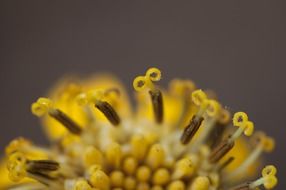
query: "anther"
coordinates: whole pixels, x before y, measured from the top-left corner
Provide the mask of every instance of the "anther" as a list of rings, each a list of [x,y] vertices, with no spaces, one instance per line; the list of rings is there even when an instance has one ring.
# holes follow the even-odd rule
[[[95,105],[95,107],[99,109],[105,116],[110,122],[111,123],[115,126],[119,125],[120,123],[120,119],[117,113],[114,109],[108,102],[104,101],[98,101]]]
[[[156,89],[152,91],[150,90],[149,92],[151,99],[153,107],[154,115],[155,115],[155,119],[157,123],[162,123],[163,119],[163,99],[161,91],[157,89]]]
[[[60,168],[60,164],[58,162],[51,160],[27,160],[27,167],[26,165],[27,169],[27,170],[31,171],[40,172],[38,171],[44,172],[55,171],[59,169]]]
[[[234,145],[234,141],[231,141],[228,137],[228,139],[222,141],[219,145],[214,148],[209,157],[210,164],[211,163],[215,163],[217,162],[224,156],[232,149]]]
[[[133,86],[136,91],[141,91],[145,89],[147,89],[149,92],[151,99],[155,120],[158,123],[162,123],[163,121],[163,114],[164,116],[163,110],[164,112],[163,103],[163,99],[162,92],[158,89],[157,89],[153,83],[159,81],[161,78],[161,72],[159,69],[155,68],[151,68],[149,69],[148,69],[145,75],[146,76],[139,76],[135,78],[133,82]]]
[[[73,120],[63,112],[61,110],[57,109],[52,109],[49,111],[49,115],[55,119],[68,129],[71,133],[76,134],[80,134],[82,132],[82,128]]]
[[[204,119],[203,117],[198,117],[195,115],[194,115],[188,126],[186,126],[184,130],[180,140],[182,144],[188,144],[190,141],[194,136],[200,127]]]

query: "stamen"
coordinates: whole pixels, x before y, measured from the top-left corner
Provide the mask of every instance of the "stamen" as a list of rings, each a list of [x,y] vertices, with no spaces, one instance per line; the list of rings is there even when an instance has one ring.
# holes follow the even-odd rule
[[[92,90],[86,93],[82,93],[77,96],[77,100],[80,105],[85,105],[89,103],[90,103],[94,104],[97,109],[104,114],[104,115],[109,121],[109,122],[115,126],[118,126],[120,123],[120,118],[119,116],[113,107],[106,101],[104,99],[106,95],[107,91],[104,91],[100,89],[98,90]]]
[[[48,172],[55,171],[59,169],[59,165],[56,162],[44,160],[28,160],[23,154],[19,152],[15,152],[9,156],[9,159],[7,164],[7,168],[9,172],[9,176],[12,181],[18,182],[22,180],[23,178],[28,177],[35,179],[41,183],[46,185],[49,186],[54,185],[58,185],[53,182],[55,179],[48,175],[48,173],[44,173],[44,172]]]
[[[221,113],[221,105],[215,100],[209,100],[207,101],[206,116],[207,114],[206,119],[204,122],[204,130],[199,134],[198,138],[192,145],[192,149],[195,153],[197,151],[198,147],[205,143],[209,136],[219,117]]]
[[[254,126],[252,122],[250,121],[248,121],[248,117],[246,113],[242,112],[238,112],[234,114],[233,121],[233,125],[239,127],[228,139],[221,142],[212,152],[209,158],[209,160],[211,163],[215,163],[218,161],[232,149],[234,145],[235,140],[242,135],[243,132],[246,136],[251,136],[254,130]]]
[[[253,140],[254,138],[256,142],[257,140],[257,144],[255,148],[251,153],[238,168],[231,173],[227,178],[227,179],[240,175],[248,169],[248,167],[252,165],[262,153],[263,151],[270,152],[274,149],[275,143],[273,139],[267,136],[262,132],[256,132],[254,135]]]
[[[197,90],[193,92],[191,96],[192,98],[192,100],[197,107],[198,105],[198,111],[192,118],[188,126],[186,126],[180,140],[182,144],[188,144],[190,141],[194,136],[199,129],[204,119],[203,116],[205,113],[208,107],[209,101],[207,98],[206,94],[201,90]]]
[[[158,89],[155,87],[153,83],[159,81],[161,78],[161,72],[159,69],[155,68],[151,68],[149,69],[148,69],[145,76],[139,76],[135,78],[133,82],[133,86],[136,91],[141,91],[145,89],[148,89],[151,99],[155,120],[158,123],[162,123],[163,121],[163,114],[164,116],[163,110],[164,112],[163,103],[163,99],[162,92]]]
[[[203,117],[199,117],[195,115],[194,115],[191,121],[190,120],[190,124],[186,127],[185,128],[181,137],[181,139],[180,139],[182,144],[188,144],[193,137],[196,133],[200,127],[204,119]]]
[[[262,177],[258,179],[255,181],[248,183],[237,186],[238,187],[231,188],[231,190],[252,190],[258,188],[258,187],[263,185],[265,189],[270,189],[274,188],[277,184],[278,180],[277,181],[276,175],[277,171],[275,166],[271,165],[267,165],[262,171]]]
[[[79,135],[82,131],[82,129],[77,123],[64,113],[61,110],[53,108],[53,105],[51,100],[47,98],[39,98],[37,101],[32,104],[31,109],[33,114],[39,117],[42,116],[47,113],[52,117],[55,119],[68,129],[71,133]]]
[[[234,145],[234,141],[232,141],[229,139],[222,141],[211,153],[209,157],[209,162],[211,163],[215,163],[217,162],[232,149]]]

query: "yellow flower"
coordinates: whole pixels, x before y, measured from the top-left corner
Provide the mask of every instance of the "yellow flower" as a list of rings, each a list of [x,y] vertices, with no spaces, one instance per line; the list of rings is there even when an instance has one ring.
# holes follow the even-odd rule
[[[156,68],[150,68],[144,75],[136,77],[133,82],[137,104],[136,108],[131,108],[128,96],[120,82],[110,75],[103,75],[85,79],[69,78],[59,82],[51,91],[48,98],[42,97],[32,103],[31,108],[32,113],[41,118],[44,128],[51,143],[49,148],[38,146],[24,138],[14,139],[6,148],[6,158],[0,166],[0,189],[12,188],[24,190],[33,189],[76,190],[94,190],[123,189],[154,190],[158,189],[183,190],[216,190],[220,189],[247,190],[256,189],[262,186],[267,189],[272,189],[277,183],[276,168],[271,165],[265,167],[262,171],[262,176],[256,180],[248,180],[256,174],[261,162],[260,157],[263,152],[271,152],[274,147],[274,140],[263,133],[254,131],[254,125],[246,113],[242,112],[231,113],[220,104],[212,92],[198,89],[192,81],[177,79],[171,81],[168,89],[164,89],[157,86],[161,78],[161,71]]]

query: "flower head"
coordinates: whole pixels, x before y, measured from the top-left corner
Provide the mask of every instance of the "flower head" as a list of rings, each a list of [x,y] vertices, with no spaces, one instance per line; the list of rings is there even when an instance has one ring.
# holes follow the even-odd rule
[[[168,90],[158,87],[157,83],[161,80],[161,71],[155,67],[147,70],[146,74],[135,78],[132,85],[136,91],[137,108],[135,112],[131,107],[126,94],[122,85],[111,77],[99,77],[85,80],[65,81],[56,86],[51,93],[49,98],[41,97],[31,105],[31,111],[35,116],[40,117],[51,143],[49,148],[38,146],[24,138],[18,138],[12,141],[6,148],[7,159],[6,163],[9,179],[15,183],[5,183],[6,187],[25,190],[32,189],[79,190],[137,189],[141,190],[158,190],[162,189],[179,190],[216,190],[220,189],[247,190],[256,189],[262,186],[267,189],[271,189],[277,184],[276,169],[273,165],[266,166],[262,171],[262,176],[256,180],[251,180],[259,167],[260,155],[264,152],[270,152],[275,146],[274,140],[263,133],[254,131],[254,124],[245,112],[232,113],[219,103],[213,92],[197,89],[193,81],[176,79],[171,82]]]

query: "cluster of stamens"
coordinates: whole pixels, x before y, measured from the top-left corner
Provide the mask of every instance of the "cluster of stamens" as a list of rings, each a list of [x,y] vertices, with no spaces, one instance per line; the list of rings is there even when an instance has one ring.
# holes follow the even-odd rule
[[[275,166],[269,165],[262,170],[262,177],[254,181],[241,182],[249,169],[259,158],[263,151],[270,152],[274,147],[274,140],[261,132],[254,132],[254,125],[245,112],[235,112],[231,121],[231,113],[220,104],[210,93],[196,88],[192,81],[182,80],[175,80],[171,83],[169,92],[165,92],[154,84],[161,79],[161,71],[156,68],[150,68],[144,76],[135,77],[133,85],[138,94],[138,113],[142,110],[152,113],[152,119],[132,113],[130,117],[123,117],[121,111],[122,106],[120,89],[116,88],[98,89],[85,89],[76,85],[66,91],[69,101],[76,104],[76,112],[80,112],[80,119],[75,119],[54,100],[47,98],[40,98],[32,104],[31,109],[34,115],[55,121],[66,131],[52,141],[50,148],[40,147],[23,138],[14,139],[6,148],[6,153],[8,158],[7,165],[10,179],[20,184],[13,186],[22,190],[35,189],[76,190],[97,190],[119,189],[156,190],[166,189],[173,190],[225,190],[251,190],[263,186],[267,189],[272,189],[277,183]],[[247,141],[247,137],[252,144],[251,152],[232,170],[228,169],[240,155],[230,153],[237,146],[239,140]],[[169,100],[179,102],[170,111]],[[177,117],[173,120],[169,119],[168,115],[172,110]],[[67,103],[67,110],[72,109],[71,105]],[[80,121],[84,121],[84,127]]]

